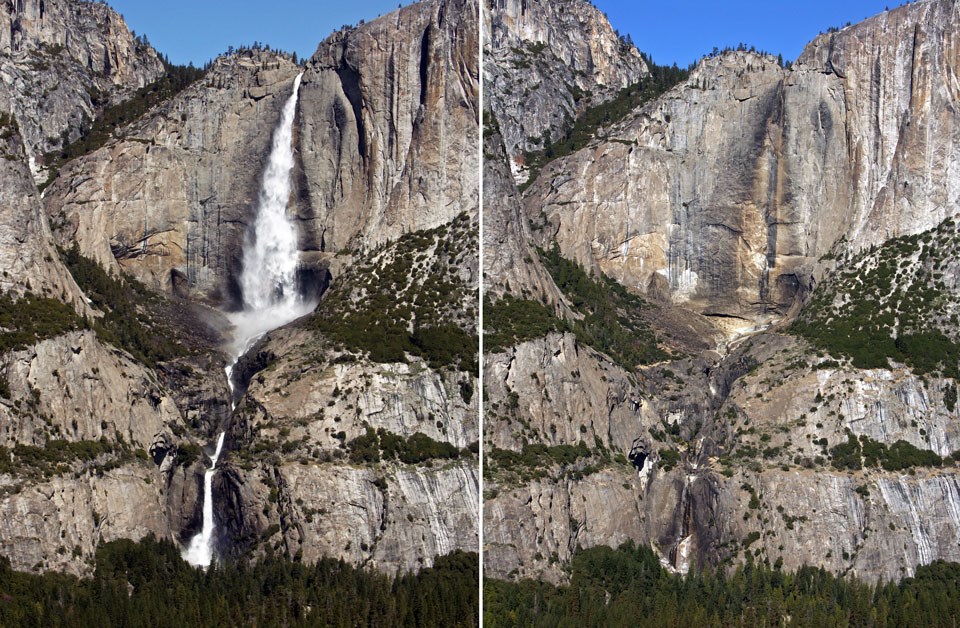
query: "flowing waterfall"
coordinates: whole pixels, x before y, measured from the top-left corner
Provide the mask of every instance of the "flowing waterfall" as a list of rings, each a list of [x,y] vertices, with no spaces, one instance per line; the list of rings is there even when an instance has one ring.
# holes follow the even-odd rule
[[[203,521],[201,532],[194,536],[189,546],[183,554],[183,558],[190,564],[195,566],[208,567],[212,560],[212,538],[214,527],[212,492],[212,481],[217,461],[220,455],[224,439],[226,433],[220,432],[215,452],[211,458],[211,465],[204,475],[204,488]]]
[[[293,126],[299,89],[302,77],[301,72],[295,79],[292,93],[284,105],[279,124],[274,133],[271,150],[260,188],[255,222],[246,235],[243,248],[243,267],[240,279],[243,302],[243,310],[227,315],[234,325],[233,339],[230,348],[231,359],[225,370],[231,394],[231,408],[233,408],[233,370],[237,362],[263,335],[312,311],[317,301],[305,301],[297,292],[296,275],[299,258],[296,225],[286,213],[291,192],[291,171],[294,165]],[[207,568],[212,561],[214,528],[212,482],[225,434],[221,432],[204,481],[203,526],[201,532],[195,535],[183,556],[191,565]]]
[[[297,293],[296,274],[299,261],[297,226],[286,212],[291,193],[291,174],[294,164],[293,139],[293,124],[302,72],[295,80],[292,94],[284,106],[279,125],[274,134],[272,148],[261,186],[257,213],[253,228],[247,231],[243,249],[243,267],[240,279],[244,309],[229,316],[235,327],[232,349],[233,365],[264,334],[312,311],[317,302],[307,302]]]

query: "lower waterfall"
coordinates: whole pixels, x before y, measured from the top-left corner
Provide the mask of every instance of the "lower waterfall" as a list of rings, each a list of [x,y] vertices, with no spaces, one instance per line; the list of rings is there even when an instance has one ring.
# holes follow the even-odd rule
[[[223,444],[225,433],[221,432],[218,438],[216,449],[211,458],[211,464],[204,476],[204,488],[203,521],[201,532],[194,536],[189,546],[182,555],[185,560],[195,566],[208,567],[212,560],[214,521],[212,494],[212,481],[216,466]]]

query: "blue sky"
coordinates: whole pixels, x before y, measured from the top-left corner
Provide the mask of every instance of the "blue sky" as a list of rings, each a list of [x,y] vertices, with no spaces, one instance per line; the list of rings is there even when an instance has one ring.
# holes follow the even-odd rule
[[[222,53],[231,45],[251,44],[255,41],[296,53],[302,57],[312,55],[319,43],[340,26],[374,18],[398,8],[399,0],[271,0],[255,2],[251,0],[107,0],[108,4],[123,15],[129,27],[138,34],[145,34],[158,51],[167,55],[172,62],[185,64],[189,62],[200,65]],[[403,5],[410,4],[410,0],[402,0]]]
[[[652,55],[655,62],[662,64],[677,63],[683,67],[710,52],[715,47],[735,46],[741,42],[775,54],[782,54],[786,60],[795,60],[805,44],[818,34],[832,26],[844,26],[848,21],[855,23],[883,11],[886,6],[893,8],[905,3],[899,0],[806,0],[785,2],[781,0],[593,0],[595,5],[607,14],[613,27],[623,34],[629,33],[639,49]]]
[[[638,48],[651,54],[658,63],[677,63],[683,67],[717,47],[734,46],[741,42],[794,60],[803,46],[818,33],[830,27],[857,21],[903,3],[899,0],[809,0],[785,2],[781,0],[594,0],[594,4],[607,13],[614,28],[631,35]],[[125,17],[129,26],[139,34],[146,34],[154,47],[176,63],[192,62],[199,65],[223,52],[231,45],[251,44],[256,41],[296,53],[302,57],[312,55],[320,41],[340,26],[374,18],[398,8],[398,0],[274,0],[256,2],[249,0],[107,0]]]

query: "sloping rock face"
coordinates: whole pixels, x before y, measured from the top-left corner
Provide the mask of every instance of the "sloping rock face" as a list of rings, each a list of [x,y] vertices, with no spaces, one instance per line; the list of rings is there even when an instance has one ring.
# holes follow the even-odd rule
[[[84,310],[76,285],[56,259],[48,223],[42,219],[42,204],[32,177],[44,152],[61,145],[62,135],[75,140],[85,117],[93,118],[97,106],[91,102],[91,91],[99,98],[121,100],[162,73],[163,67],[152,48],[137,43],[120,16],[104,5],[80,2],[27,0],[4,3],[0,8],[0,50],[0,111],[4,112],[0,140],[3,159],[0,181],[0,265],[4,271],[0,277],[0,290],[16,294],[29,290],[35,294],[59,297]],[[99,61],[95,71],[87,63],[95,56]],[[103,59],[112,58],[112,66],[104,68]]]
[[[105,98],[121,102],[137,89],[159,78],[164,70],[156,52],[145,42],[134,37],[119,14],[104,4],[66,0],[12,0],[0,6],[0,48],[4,55],[0,68],[0,109],[13,112],[23,131],[23,140],[34,169],[43,153],[60,147],[64,137],[71,141],[77,139],[84,122],[94,119]]]
[[[548,303],[557,303],[563,300],[549,275],[539,262],[530,224],[523,212],[521,196],[513,179],[500,133],[488,126],[484,139],[483,187],[484,203],[484,297],[500,296],[505,292],[542,294]]]
[[[199,409],[211,418],[227,384],[215,369],[209,381],[199,376],[180,394],[171,393],[171,381],[204,361],[188,358],[178,365],[168,365],[177,376],[138,363],[130,354],[104,343],[80,318],[74,320],[75,331],[15,341],[17,329],[0,329],[5,349],[0,358],[0,518],[0,550],[17,569],[36,570],[56,569],[89,574],[97,545],[116,538],[140,538],[149,533],[170,537],[195,524],[202,467],[179,453],[182,446],[196,442],[187,421],[207,429]],[[0,99],[5,103],[0,132],[0,264],[0,283],[6,316],[26,298],[60,300],[72,306],[59,314],[68,317],[70,308],[91,322],[102,316],[60,260],[30,167],[36,155],[53,146],[44,137],[76,134],[84,114],[93,115],[87,90],[102,90],[103,98],[121,99],[163,71],[152,50],[136,44],[118,16],[103,5],[90,3],[12,2],[0,8],[5,23],[0,38],[7,50],[0,62]],[[111,58],[111,70],[89,70],[86,54]],[[31,309],[40,317],[55,315],[55,307]]]
[[[535,250],[558,245],[563,255],[652,299],[663,312],[678,306],[716,325],[712,334],[697,326],[696,334],[715,350],[687,348],[683,358],[626,371],[568,334],[551,334],[485,357],[487,460],[491,462],[485,511],[486,568],[495,577],[539,577],[556,582],[565,578],[562,566],[576,548],[634,540],[654,547],[665,565],[679,572],[753,559],[790,569],[810,564],[873,581],[897,579],[936,559],[958,560],[958,504],[956,384],[950,359],[930,367],[915,356],[896,349],[872,366],[826,331],[844,323],[907,348],[914,333],[940,334],[937,346],[949,351],[956,343],[956,194],[956,40],[960,15],[952,2],[926,1],[911,4],[814,40],[789,70],[758,54],[731,52],[703,60],[688,81],[600,133],[605,139],[547,165],[522,197],[524,216],[518,216],[502,153],[486,148],[501,164],[484,170],[503,189],[486,219],[489,281],[501,292],[554,302]],[[885,304],[874,318],[857,308],[873,291]],[[555,311],[571,319],[580,316],[570,302]],[[503,260],[526,260],[519,270]]]
[[[30,173],[19,127],[15,121],[8,119],[7,125],[0,129],[0,148],[3,158],[0,162],[0,269],[0,290],[13,294],[20,294],[29,290],[41,295],[61,297],[65,301],[73,303],[79,309],[83,309],[81,293],[67,271],[57,260],[49,225],[44,214],[40,197]]]
[[[487,39],[484,43],[486,58],[484,65],[486,92],[489,96],[487,106],[503,124],[506,151],[513,157],[525,151],[542,148],[545,135],[556,139],[571,126],[572,122],[585,107],[594,106],[614,96],[620,89],[636,82],[649,72],[637,49],[619,38],[601,12],[590,3],[582,0],[488,0],[485,18]]]

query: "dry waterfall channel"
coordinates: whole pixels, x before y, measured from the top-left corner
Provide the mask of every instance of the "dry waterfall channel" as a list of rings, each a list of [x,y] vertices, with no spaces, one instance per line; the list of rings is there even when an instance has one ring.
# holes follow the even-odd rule
[[[228,382],[233,393],[232,371],[237,362],[263,335],[312,311],[317,301],[306,301],[297,290],[297,270],[299,261],[296,226],[286,213],[291,191],[291,172],[294,165],[293,126],[302,72],[295,79],[292,92],[284,106],[278,126],[274,132],[271,151],[261,184],[255,221],[244,241],[242,273],[240,279],[244,307],[239,312],[227,314],[234,326],[233,338],[229,348],[231,358],[226,370]],[[220,432],[204,481],[202,530],[192,538],[182,557],[194,566],[208,567],[213,560],[215,529],[212,482],[226,433]]]

